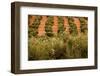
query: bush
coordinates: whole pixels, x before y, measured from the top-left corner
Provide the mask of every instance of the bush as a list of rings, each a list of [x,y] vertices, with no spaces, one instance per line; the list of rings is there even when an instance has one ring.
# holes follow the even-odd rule
[[[62,16],[58,16],[58,33],[60,33],[64,31],[65,30],[63,20]]]
[[[78,33],[77,28],[74,22],[73,17],[68,17],[69,24],[70,28],[69,29],[71,34],[73,35],[77,35]]]
[[[46,35],[48,36],[52,36],[53,34],[52,30],[53,22],[53,16],[48,16],[48,19],[45,26]]]
[[[58,36],[49,37],[47,36],[39,37],[35,38],[35,37],[29,39],[29,43],[27,44],[29,44],[28,49],[29,47],[28,51],[29,49],[29,60],[42,60],[57,59],[69,59],[74,58],[72,59],[77,58],[87,58],[88,53],[87,50],[88,52],[87,46],[88,48],[87,43],[87,35],[82,34],[82,36],[74,36],[70,35],[72,36],[68,36],[65,34],[62,35],[62,34]]]
[[[32,36],[36,36],[38,34],[38,30],[37,30],[39,26],[41,18],[41,16],[36,16],[35,20],[32,25],[32,27],[28,27],[28,37],[31,38]]]
[[[83,36],[78,36],[74,37],[72,36],[69,38],[67,46],[68,46],[67,48],[67,52],[68,54],[67,53],[68,56],[66,57],[71,58],[86,58],[87,56],[88,49],[86,48],[88,47],[87,44],[87,36],[81,35]]]
[[[44,40],[44,38],[36,38],[38,39],[34,38],[32,38],[29,40],[29,44],[31,44],[27,47],[29,47],[28,51],[29,49],[29,60],[38,60],[49,59],[50,58],[49,55],[49,51],[51,50],[50,47],[51,49],[50,43],[48,46],[48,42],[47,44],[48,40]]]
[[[88,23],[87,20],[89,18],[86,18],[82,17],[84,18],[79,18],[81,23],[81,32],[85,33],[88,29],[87,28]]]

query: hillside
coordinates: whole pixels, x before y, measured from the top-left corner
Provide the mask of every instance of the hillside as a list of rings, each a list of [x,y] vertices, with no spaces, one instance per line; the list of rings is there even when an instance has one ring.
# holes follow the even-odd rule
[[[87,29],[88,25],[88,18],[86,17],[77,17],[61,16],[40,16],[36,15],[38,16],[29,15],[28,18],[28,46],[29,60],[40,60],[57,59],[67,59],[74,58],[72,59],[77,58],[87,58],[88,52],[87,48],[88,48],[87,44],[88,40],[87,35],[88,27]]]

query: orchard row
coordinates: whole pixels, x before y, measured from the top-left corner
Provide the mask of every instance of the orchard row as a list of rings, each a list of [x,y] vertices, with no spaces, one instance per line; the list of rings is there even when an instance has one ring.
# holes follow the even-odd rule
[[[71,34],[76,35],[80,35],[80,33],[84,33],[87,32],[88,18],[86,17],[76,17],[62,16],[35,16],[29,15],[28,18],[28,26],[29,24],[28,31],[29,37],[34,36],[46,36],[44,35],[50,36],[57,35],[57,34],[65,32],[70,35]]]

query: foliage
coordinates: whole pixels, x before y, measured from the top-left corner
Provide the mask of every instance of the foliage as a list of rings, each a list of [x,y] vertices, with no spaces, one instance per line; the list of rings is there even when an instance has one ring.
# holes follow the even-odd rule
[[[58,16],[58,33],[63,32],[65,30],[64,27],[63,18],[60,16]]]
[[[41,17],[42,16],[36,16],[36,18],[32,25],[32,27],[29,27],[28,30],[28,36],[29,38],[33,36],[36,36],[38,32],[37,31],[38,28],[40,23]]]
[[[68,17],[69,24],[70,28],[69,29],[71,34],[73,35],[77,35],[78,31],[77,33],[77,28],[74,22],[73,17]]]
[[[87,58],[88,56],[88,44],[87,27],[87,18],[80,17],[79,20],[80,18],[81,26],[81,32],[79,37],[77,34],[77,29],[75,23],[74,25],[73,17],[67,17],[69,22],[70,30],[71,35],[70,33],[70,35],[66,33],[68,32],[63,31],[66,29],[64,29],[63,18],[60,16],[58,16],[58,31],[57,35],[54,35],[52,30],[53,22],[53,16],[48,16],[47,21],[45,26],[45,30],[46,34],[45,36],[39,36],[38,38],[37,33],[37,29],[40,23],[41,17],[42,16],[37,16],[31,27],[28,28],[28,56],[29,60],[43,60],[60,59],[70,59],[83,58]]]
[[[80,18],[81,26],[81,32],[84,32],[84,34],[87,30],[88,21],[87,23],[88,18],[84,17],[80,17],[79,20]]]
[[[29,39],[29,43],[27,44],[29,44],[28,49],[29,47],[28,51],[29,49],[29,60],[43,60],[44,58],[44,60],[48,59],[46,60],[51,59],[62,59],[77,58],[86,58],[87,56],[87,36],[82,34],[82,36],[71,36],[67,37],[66,34],[63,34],[63,36],[50,37],[46,36],[42,37],[36,37],[38,38],[33,37]],[[64,40],[67,39],[66,41]]]
[[[46,23],[45,29],[47,37],[48,36],[53,36],[52,28],[53,24],[53,16],[48,16],[48,18],[46,19],[48,19]]]

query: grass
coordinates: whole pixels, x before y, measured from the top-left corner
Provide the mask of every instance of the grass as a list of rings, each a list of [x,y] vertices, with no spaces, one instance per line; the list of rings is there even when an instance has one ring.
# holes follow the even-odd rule
[[[33,37],[29,38],[28,43],[29,44],[28,47],[28,54],[29,54],[28,56],[29,60],[44,60],[59,59],[68,59],[83,58],[87,58],[88,56],[88,42],[87,35],[82,33],[81,34],[80,36],[74,36],[72,35],[68,36],[64,31],[62,34],[58,34],[57,36],[48,37],[48,36],[37,37],[31,36]]]

